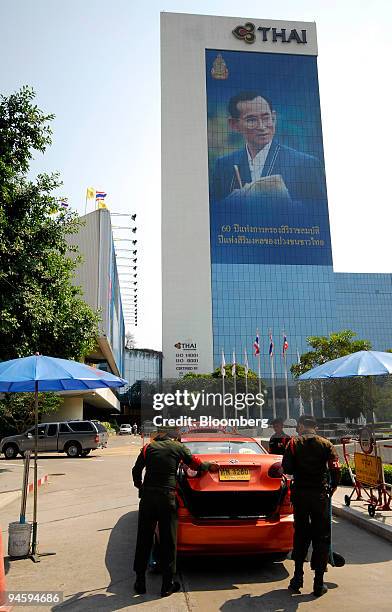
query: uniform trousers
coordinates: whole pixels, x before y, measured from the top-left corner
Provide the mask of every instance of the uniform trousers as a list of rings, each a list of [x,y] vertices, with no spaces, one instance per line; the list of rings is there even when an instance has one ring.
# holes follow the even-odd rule
[[[137,540],[134,563],[134,571],[138,574],[145,574],[152,547],[154,533],[157,525],[159,529],[160,560],[164,582],[170,583],[176,571],[177,526],[178,522],[175,493],[173,489],[151,488],[142,488],[139,507]]]
[[[294,488],[291,493],[291,498],[294,510],[294,540],[292,557],[299,565],[305,561],[310,543],[312,542],[312,549],[311,568],[316,571],[320,572],[324,572],[327,566],[331,540],[331,528],[329,508],[329,497],[325,489]]]

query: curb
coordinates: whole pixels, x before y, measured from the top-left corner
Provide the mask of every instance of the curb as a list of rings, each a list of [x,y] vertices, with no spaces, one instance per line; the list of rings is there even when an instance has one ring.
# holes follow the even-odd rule
[[[4,507],[15,500],[21,497],[21,489],[16,491],[7,492],[3,493],[0,493],[0,509]],[[41,478],[38,479],[38,487],[42,486],[44,483],[48,482],[48,474],[44,474]],[[34,490],[34,483],[29,483],[27,491],[28,494]],[[0,611],[1,612],[1,608]]]
[[[332,504],[332,511],[335,516],[341,517],[351,522],[357,526],[365,530],[391,542],[392,542],[392,526],[382,524],[376,519],[365,516],[352,508],[340,505]]]

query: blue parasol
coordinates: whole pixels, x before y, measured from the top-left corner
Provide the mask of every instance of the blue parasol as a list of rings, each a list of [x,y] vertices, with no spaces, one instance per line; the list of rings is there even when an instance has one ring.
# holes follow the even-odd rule
[[[319,379],[340,378],[362,376],[374,376],[387,375],[392,373],[392,353],[373,351],[359,351],[327,362],[314,368],[299,376],[299,380],[310,380]]]
[[[38,392],[81,390],[86,390],[99,388],[120,387],[127,384],[126,380],[106,372],[78,362],[36,354],[37,355],[6,361],[0,363],[0,392],[35,392],[35,437],[34,460],[34,501],[33,516],[32,557],[34,561],[39,561],[39,555],[37,555],[37,484],[38,416]]]
[[[40,355],[25,357],[11,360],[0,363],[0,392],[20,392],[85,390],[109,387],[119,387],[125,385],[127,381],[109,373],[75,361]]]

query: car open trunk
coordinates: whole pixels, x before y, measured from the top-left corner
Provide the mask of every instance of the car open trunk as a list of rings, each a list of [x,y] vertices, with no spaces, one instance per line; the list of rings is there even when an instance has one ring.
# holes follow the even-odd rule
[[[197,518],[249,518],[268,517],[276,512],[282,496],[281,489],[273,491],[195,491],[189,486],[189,482],[184,479],[180,488],[186,506],[193,516]]]
[[[285,492],[280,478],[273,478],[269,476],[268,471],[271,465],[277,461],[275,457],[263,456],[262,462],[241,456],[236,457],[230,454],[231,462],[227,456],[218,460],[221,470],[239,469],[248,472],[246,479],[232,480],[222,479],[222,474],[216,473],[207,473],[193,478],[187,476],[185,471],[179,479],[179,492],[185,505],[193,516],[197,518],[226,518],[230,519],[239,518],[261,518],[268,517],[277,512]]]

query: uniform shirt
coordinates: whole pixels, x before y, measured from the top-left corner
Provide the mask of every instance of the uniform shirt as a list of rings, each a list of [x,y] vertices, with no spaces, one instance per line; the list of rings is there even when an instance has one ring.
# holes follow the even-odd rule
[[[274,454],[278,454],[283,455],[287,444],[290,441],[291,437],[286,434],[283,430],[282,433],[274,433],[271,437],[269,441],[269,453]]]
[[[149,487],[166,489],[168,488],[175,489],[176,485],[176,478],[178,466],[181,461],[196,470],[200,469],[204,471],[209,469],[210,463],[204,462],[193,456],[191,452],[186,446],[179,442],[168,437],[158,440],[154,440],[150,443],[141,449],[140,453],[132,470],[132,475],[135,487],[140,488],[142,484],[142,472],[145,467],[146,470],[143,483],[143,487]]]
[[[317,489],[324,488],[329,482],[334,489],[339,484],[340,478],[340,470],[339,459],[336,450],[330,441],[317,435],[315,432],[305,432],[301,436],[291,439],[285,450],[282,462],[283,472],[294,476],[294,484],[296,488]]]

